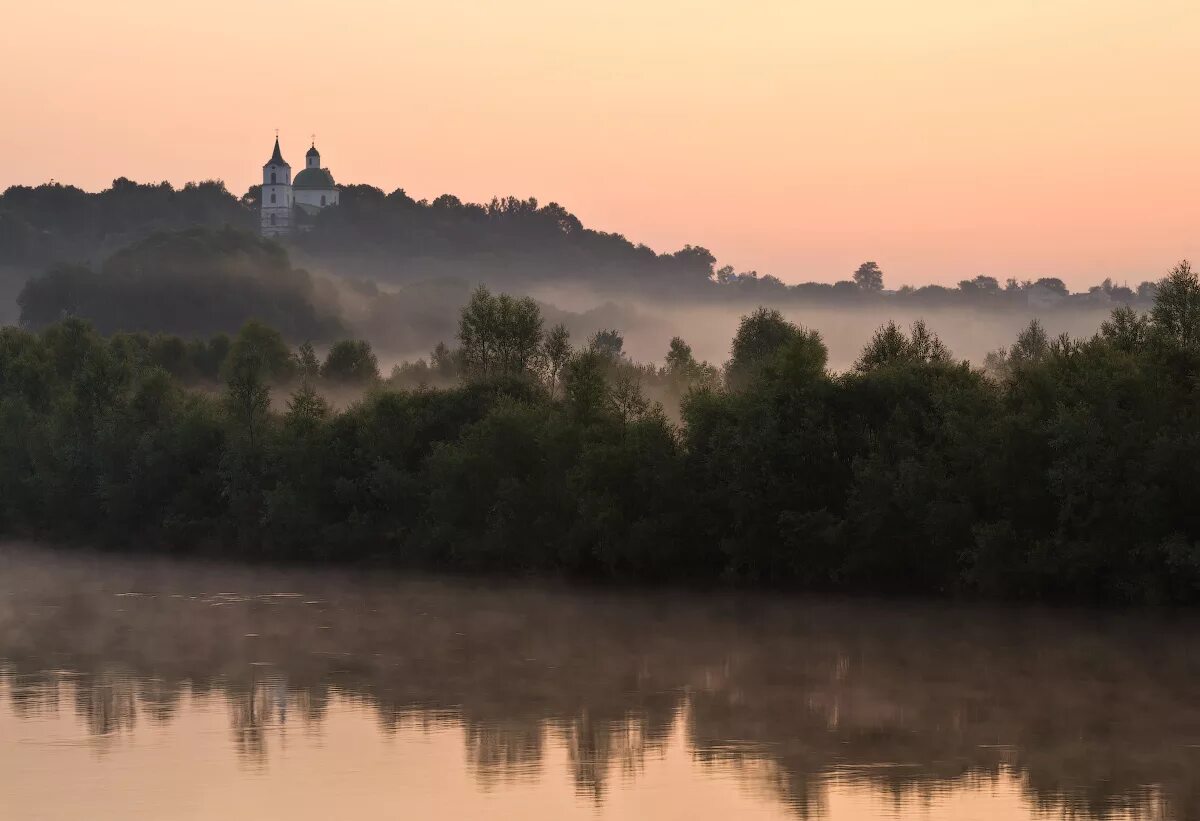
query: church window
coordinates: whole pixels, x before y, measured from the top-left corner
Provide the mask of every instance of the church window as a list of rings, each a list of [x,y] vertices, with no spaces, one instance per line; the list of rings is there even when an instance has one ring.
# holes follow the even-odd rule
[[[270,223],[273,227],[276,223],[276,215],[272,214],[271,216],[270,214]]]
[[[272,185],[276,183],[276,172],[272,171],[270,176]]]
[[[326,204],[326,196],[322,195],[320,199],[320,203],[323,208]]]
[[[276,194],[272,192],[270,199],[270,200],[273,205],[276,201]]]

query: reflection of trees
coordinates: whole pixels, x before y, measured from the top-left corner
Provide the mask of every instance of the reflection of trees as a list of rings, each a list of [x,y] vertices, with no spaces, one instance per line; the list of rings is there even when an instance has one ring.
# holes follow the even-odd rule
[[[120,672],[105,671],[76,681],[75,692],[75,713],[83,718],[90,733],[97,736],[106,736],[119,731],[131,731],[135,726],[137,714],[136,682]]]
[[[270,730],[284,727],[288,719],[289,697],[285,683],[280,677],[269,677],[263,680],[252,680],[247,687],[230,688],[225,695],[229,709],[234,746],[240,758],[255,766],[264,766],[266,761],[266,735]]]
[[[1084,818],[1121,813],[1167,818],[1200,817],[1200,707],[1191,696],[1200,666],[1193,623],[1138,616],[767,600],[749,604],[733,596],[632,595],[500,585],[379,580],[347,575],[191,566],[185,571],[106,558],[112,577],[160,594],[126,598],[113,608],[113,590],[82,560],[59,557],[53,572],[22,576],[20,563],[11,563],[13,596],[50,604],[71,590],[69,606],[28,608],[19,630],[0,620],[0,655],[12,664],[3,686],[14,714],[32,716],[71,702],[90,731],[99,735],[132,728],[139,712],[158,722],[170,722],[186,695],[215,696],[227,705],[236,750],[251,765],[264,766],[273,736],[297,721],[319,725],[335,698],[373,708],[382,732],[461,726],[467,763],[483,788],[538,777],[546,748],[562,743],[578,792],[601,802],[614,777],[633,778],[679,729],[702,765],[735,769],[749,787],[778,796],[806,818],[823,814],[831,779],[869,785],[900,800],[1014,774],[1037,807]],[[199,595],[202,590],[305,591],[306,597]]]
[[[597,801],[603,798],[608,767],[612,750],[611,745],[613,726],[611,722],[596,722],[586,711],[567,722],[563,728],[566,745],[574,776],[576,791]]]
[[[0,680],[7,692],[12,712],[19,717],[26,718],[44,715],[54,715],[58,713],[60,701],[59,677],[51,674],[17,674],[12,671],[1,671]]]
[[[543,733],[541,725],[535,721],[523,721],[502,720],[494,722],[474,722],[467,720],[464,727],[464,740],[469,765],[483,788],[487,789],[494,785],[529,779],[536,776],[543,754]]]
[[[1020,776],[1037,805],[1087,817],[1151,811],[1165,791],[1177,817],[1187,817],[1196,799],[1195,766],[1200,760],[1186,739],[1200,737],[1200,711],[1187,695],[1200,660],[1182,649],[1192,642],[1187,628],[1134,618],[1135,626],[1121,626],[1121,618],[1023,612],[956,611],[947,607],[913,608],[832,605],[814,610],[820,624],[799,624],[789,632],[767,631],[758,642],[742,644],[730,685],[695,692],[691,713],[693,745],[710,757],[738,762],[741,752],[724,750],[727,738],[750,742],[781,765],[785,778],[775,780],[777,790],[800,809],[820,807],[812,791],[830,771],[902,796],[1011,773]]]
[[[665,749],[678,702],[678,696],[671,694],[650,699],[641,699],[642,703],[621,714],[607,714],[584,707],[573,715],[556,718],[553,724],[567,752],[577,792],[598,801],[603,798],[611,770],[615,768],[624,779],[633,778],[642,771],[645,757]]]
[[[137,694],[141,712],[145,714],[153,723],[164,724],[169,723],[178,711],[183,692],[178,683],[174,684],[157,679],[145,679],[137,681]]]

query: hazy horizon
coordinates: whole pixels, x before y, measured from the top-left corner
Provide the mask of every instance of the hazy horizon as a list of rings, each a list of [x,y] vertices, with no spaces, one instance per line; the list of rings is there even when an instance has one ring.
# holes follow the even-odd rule
[[[759,821],[1200,819],[1200,514],[1200,240],[1195,0],[914,0],[653,0],[592,3],[347,0],[341,2],[13,0],[0,54],[0,420],[0,806],[23,819],[429,818],[612,821]]]
[[[499,6],[299,2],[288,7],[220,0],[201,8],[134,2],[114,10],[77,2],[24,3],[11,8],[0,82],[11,118],[0,139],[6,162],[0,187],[57,180],[94,191],[120,175],[141,181],[221,179],[238,195],[258,180],[278,127],[288,161],[299,168],[311,132],[339,183],[367,183],[428,199],[447,192],[475,201],[509,193],[562,203],[588,224],[664,251],[699,243],[725,263],[792,281],[845,279],[863,259],[877,259],[892,285],[955,282],[967,276],[1060,277],[1076,291],[1107,277],[1133,282],[1155,277],[1181,257],[1196,256],[1200,209],[1191,193],[1200,182],[1194,135],[1200,116],[1190,107],[1190,34],[1200,23],[1200,7],[1177,0],[1137,6],[1112,0],[976,6],[933,0],[899,7],[877,0],[827,6],[770,1],[738,9],[715,3],[572,7],[529,1]]]

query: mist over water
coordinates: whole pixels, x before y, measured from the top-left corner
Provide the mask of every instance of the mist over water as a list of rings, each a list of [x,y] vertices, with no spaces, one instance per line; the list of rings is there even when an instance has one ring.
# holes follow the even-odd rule
[[[5,100],[0,196],[0,821],[443,819],[742,821],[1200,821],[1200,282],[1194,91],[1196,0],[1029,3],[521,3],[299,3],[52,3],[6,3]],[[320,44],[320,66],[278,71],[290,44]]]
[[[1193,818],[1200,809],[1200,711],[1193,696],[1200,665],[1195,617],[1062,611],[673,591],[608,592],[532,582],[389,576],[349,570],[255,567],[67,552],[11,544],[0,547],[0,802],[19,818],[349,817],[693,818]]]

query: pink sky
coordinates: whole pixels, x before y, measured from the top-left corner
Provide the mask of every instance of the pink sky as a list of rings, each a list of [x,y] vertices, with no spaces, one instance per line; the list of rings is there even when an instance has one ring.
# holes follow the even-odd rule
[[[311,131],[339,182],[365,182],[430,198],[447,191],[475,201],[509,193],[562,203],[592,227],[620,232],[661,251],[702,243],[724,263],[793,281],[844,279],[862,259],[879,260],[889,284],[952,282],[981,272],[1002,278],[1058,275],[1078,289],[1107,277],[1134,282],[1159,276],[1178,258],[1200,255],[1200,115],[1195,37],[1200,28],[1200,4],[1190,0],[837,0],[534,2],[440,2],[210,0],[206,2],[13,0],[0,42],[0,94],[7,115],[0,133],[0,186],[56,180],[98,190],[120,174],[140,181],[222,179],[238,194],[257,181],[278,126],[287,159],[299,167]]]

